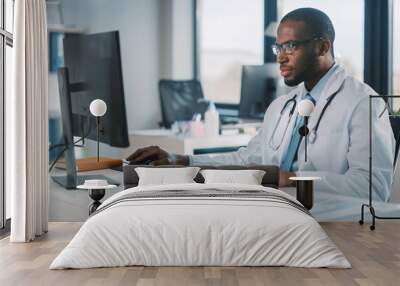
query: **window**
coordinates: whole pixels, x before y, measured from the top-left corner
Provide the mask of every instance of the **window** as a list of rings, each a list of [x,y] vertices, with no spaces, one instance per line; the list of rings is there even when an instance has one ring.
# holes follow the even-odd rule
[[[345,8],[339,4],[337,0],[327,0],[323,1],[311,0],[280,0],[277,2],[278,6],[278,21],[287,13],[295,9],[303,7],[310,7],[318,9],[326,13],[330,18],[335,28],[336,36],[334,47],[336,61],[341,64],[346,68],[347,72],[362,81],[364,72],[364,0],[354,0],[345,2]]]
[[[13,20],[14,0],[5,0],[5,22],[3,26],[1,27],[5,27],[5,30],[11,33],[13,33]]]
[[[245,1],[241,0],[197,0],[197,24],[199,75],[202,85],[205,97],[213,101],[220,103],[230,103],[235,104],[239,103],[240,95],[241,69],[242,65],[259,64],[263,64],[264,48],[264,0],[249,0]]]
[[[5,135],[4,137],[5,125],[4,119],[5,109],[5,100],[11,91],[11,82],[12,56],[13,34],[12,36],[13,28],[14,0],[0,0],[0,56],[1,60],[0,75],[0,228],[4,228],[6,219],[10,217],[10,210],[9,206],[10,200],[10,194],[6,193],[4,186],[5,182],[4,169],[4,156],[5,152],[4,147],[4,143]]]
[[[393,41],[392,54],[393,52],[393,69],[392,80],[393,92],[391,92],[395,95],[400,95],[400,38],[400,0],[395,0],[393,3]],[[400,111],[400,100],[396,99],[393,106],[396,111]]]

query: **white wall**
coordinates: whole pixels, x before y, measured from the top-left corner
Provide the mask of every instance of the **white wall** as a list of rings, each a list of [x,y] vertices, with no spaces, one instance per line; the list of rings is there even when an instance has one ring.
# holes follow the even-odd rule
[[[120,32],[121,53],[127,114],[128,130],[157,127],[157,122],[161,120],[157,85],[159,77],[159,9],[159,2],[156,0],[120,0],[116,1],[102,0],[87,0],[89,7],[89,14],[85,17],[87,20],[88,33],[92,33],[116,30]]]
[[[94,33],[118,30],[120,35],[122,66],[128,126],[129,132],[140,129],[156,128],[161,119],[161,112],[158,91],[158,82],[160,78],[171,79],[191,79],[193,75],[193,14],[192,10],[193,0],[62,0],[62,7],[64,23],[68,25],[75,25],[84,29],[89,33]],[[51,74],[49,81],[49,110],[54,111],[59,109],[57,78],[55,74]],[[103,146],[103,155],[118,156],[118,149],[110,148]],[[95,151],[90,143],[89,155]]]
[[[137,129],[156,127],[161,117],[158,96],[157,84],[159,77],[159,22],[159,0],[119,0],[115,1],[103,0],[90,0],[72,1],[63,1],[63,12],[65,24],[75,24],[83,28],[89,33],[95,33],[118,30],[120,34],[121,53],[128,126],[129,131]]]
[[[172,34],[170,38],[172,41],[172,49],[170,57],[172,58],[173,64],[171,76],[172,79],[193,79],[193,10],[193,1],[189,0],[174,0],[172,6],[173,10],[172,25]]]
[[[160,78],[180,80],[191,79],[193,78],[193,0],[160,0]]]

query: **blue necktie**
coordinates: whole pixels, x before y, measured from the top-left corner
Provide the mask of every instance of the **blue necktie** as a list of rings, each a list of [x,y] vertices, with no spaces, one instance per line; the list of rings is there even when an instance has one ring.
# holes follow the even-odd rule
[[[286,153],[285,157],[282,162],[280,168],[285,171],[290,171],[292,170],[292,166],[297,157],[297,153],[301,140],[301,136],[298,131],[300,127],[304,125],[304,117],[297,115],[297,117],[295,125],[292,133],[291,140]],[[315,101],[313,97],[308,93],[306,95],[301,98],[304,99],[308,99],[312,101],[315,105]]]

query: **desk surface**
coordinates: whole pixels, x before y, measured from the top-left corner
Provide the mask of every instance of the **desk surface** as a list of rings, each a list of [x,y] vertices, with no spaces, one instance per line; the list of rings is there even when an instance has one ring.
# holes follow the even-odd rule
[[[153,129],[155,130],[139,130],[130,135],[130,147],[124,150],[123,156],[126,157],[133,153],[136,150],[147,146],[156,145],[169,152],[173,153],[189,155],[194,154],[196,150],[229,147],[239,147],[246,146],[252,137],[253,136],[248,134],[228,135],[222,135],[211,137],[186,137],[175,135],[171,131],[167,130]]]

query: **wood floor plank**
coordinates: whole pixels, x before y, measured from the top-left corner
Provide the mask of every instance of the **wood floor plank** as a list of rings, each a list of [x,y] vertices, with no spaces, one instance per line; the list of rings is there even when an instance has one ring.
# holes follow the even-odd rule
[[[336,243],[352,264],[353,269],[317,269],[278,267],[145,267],[141,266],[76,270],[62,270],[52,271],[47,268],[59,252],[64,248],[81,226],[81,223],[50,223],[50,232],[34,242],[26,244],[20,243],[9,243],[8,239],[0,240],[0,286],[31,285],[50,285],[65,286],[83,285],[87,286],[97,285],[176,286],[186,285],[197,286],[218,286],[222,285],[237,286],[297,285],[314,286],[324,285],[369,286],[398,286],[400,267],[400,222],[379,222],[375,231],[370,231],[367,225],[361,226],[351,223],[323,223],[322,226],[332,240]]]

